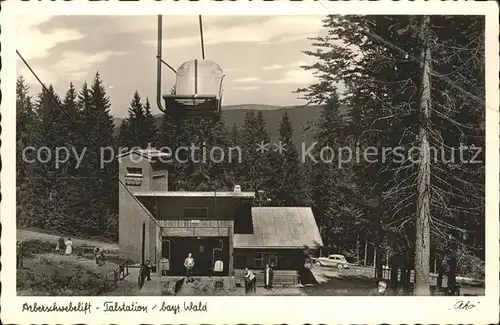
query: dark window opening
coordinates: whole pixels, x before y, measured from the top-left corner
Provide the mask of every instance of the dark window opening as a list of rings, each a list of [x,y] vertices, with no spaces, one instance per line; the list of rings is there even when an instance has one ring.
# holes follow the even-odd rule
[[[267,264],[272,265],[277,268],[278,262],[278,256],[277,252],[257,252],[256,254],[255,252],[254,263],[254,267],[259,268],[263,268]]]
[[[208,219],[208,208],[206,207],[185,207],[183,210],[183,219],[189,219],[193,220],[204,219]]]
[[[143,173],[142,168],[136,167],[127,167],[127,177],[142,177],[143,175]]]

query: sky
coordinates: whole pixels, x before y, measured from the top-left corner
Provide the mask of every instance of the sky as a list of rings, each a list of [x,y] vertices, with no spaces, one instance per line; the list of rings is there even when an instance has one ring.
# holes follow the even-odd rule
[[[36,16],[32,14],[18,17],[17,30],[17,48],[43,82],[47,85],[52,84],[61,96],[72,82],[78,90],[85,81],[91,83],[95,73],[99,71],[112,104],[111,113],[117,117],[125,117],[135,89],[143,99],[149,98],[155,114],[160,112],[155,104],[156,86],[157,16]],[[215,62],[223,69],[225,76],[223,105],[250,104],[260,104],[284,106],[305,104],[292,91],[315,82],[314,74],[299,67],[315,62],[301,51],[312,49],[310,37],[322,36],[326,31],[322,25],[323,16],[202,16],[206,58]],[[188,16],[163,16],[163,59],[176,69],[184,62],[201,57],[198,15]],[[17,73],[23,75],[34,93],[42,88],[22,62],[18,60]],[[175,76],[166,66],[163,70],[163,93],[168,93],[175,81]]]

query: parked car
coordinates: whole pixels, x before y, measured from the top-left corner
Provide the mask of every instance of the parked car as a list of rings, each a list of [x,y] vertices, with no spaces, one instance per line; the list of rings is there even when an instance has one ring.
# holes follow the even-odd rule
[[[316,266],[336,267],[339,269],[350,268],[350,266],[346,259],[344,255],[338,254],[333,254],[326,257],[320,257],[315,259],[314,261]]]

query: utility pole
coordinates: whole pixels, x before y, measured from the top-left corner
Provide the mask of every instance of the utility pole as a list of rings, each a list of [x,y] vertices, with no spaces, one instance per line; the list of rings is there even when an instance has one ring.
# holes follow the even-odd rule
[[[428,135],[428,129],[430,122],[430,108],[431,102],[430,79],[430,68],[431,52],[428,43],[428,34],[427,34],[430,18],[429,16],[423,16],[421,31],[421,35],[423,42],[421,56],[422,76],[420,106],[420,130],[419,134],[420,148],[420,163],[418,175],[417,217],[416,224],[415,259],[415,284],[414,295],[419,296],[423,296],[430,295],[430,194],[430,151]]]

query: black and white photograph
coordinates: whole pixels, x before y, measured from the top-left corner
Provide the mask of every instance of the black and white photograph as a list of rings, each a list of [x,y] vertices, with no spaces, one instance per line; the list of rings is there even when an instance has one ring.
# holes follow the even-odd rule
[[[15,21],[15,159],[2,154],[3,164],[15,164],[12,211],[2,208],[2,224],[8,213],[16,228],[2,231],[15,237],[15,294],[21,300],[36,297],[107,297],[102,311],[138,312],[141,299],[148,297],[183,299],[216,296],[244,298],[258,296],[334,297],[338,296],[385,297],[442,297],[448,301],[442,310],[473,310],[489,290],[486,274],[495,278],[498,269],[487,272],[487,252],[496,264],[498,232],[498,219],[486,211],[498,211],[498,183],[487,186],[488,177],[498,179],[498,150],[487,141],[498,141],[498,130],[488,136],[491,120],[498,125],[498,108],[487,102],[487,20],[485,14],[337,14],[325,6],[323,15],[240,14],[169,13],[112,15],[19,13]],[[185,310],[205,310],[206,302],[198,302]],[[136,304],[112,299],[135,296]],[[22,307],[23,312],[42,311],[33,305]],[[304,304],[307,313],[322,312]],[[6,135],[2,118],[2,144]]]

